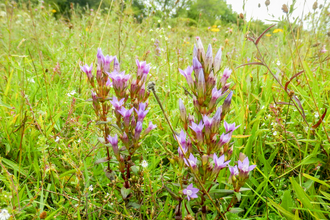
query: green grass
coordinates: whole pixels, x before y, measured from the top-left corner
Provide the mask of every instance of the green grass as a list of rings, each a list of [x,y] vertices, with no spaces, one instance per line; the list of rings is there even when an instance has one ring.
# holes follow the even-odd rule
[[[234,96],[230,113],[226,117],[226,121],[242,125],[234,132],[234,154],[237,159],[239,152],[244,152],[257,167],[252,173],[245,187],[252,190],[243,193],[242,199],[236,206],[244,211],[238,214],[229,213],[227,219],[330,219],[329,207],[330,203],[330,175],[329,112],[317,128],[311,129],[329,106],[330,85],[328,53],[319,54],[320,46],[313,47],[314,42],[329,45],[329,38],[322,33],[313,34],[300,28],[293,30],[287,24],[283,32],[273,33],[274,27],[269,32],[272,36],[263,36],[258,45],[265,62],[283,85],[298,72],[305,71],[292,80],[288,87],[300,100],[301,108],[296,109],[292,100],[264,66],[249,65],[238,68],[249,57],[252,62],[259,62],[261,58],[252,42],[246,40],[249,22],[239,28],[235,25],[230,26],[232,33],[227,32],[227,27],[220,27],[220,32],[212,32],[203,27],[187,26],[185,19],[174,19],[160,22],[152,16],[144,19],[142,23],[136,22],[129,9],[121,13],[115,3],[111,8],[97,15],[77,10],[71,12],[71,20],[52,13],[51,8],[36,11],[23,8],[0,7],[7,15],[0,18],[0,74],[0,118],[0,208],[7,208],[14,219],[39,219],[39,215],[46,210],[47,219],[127,219],[173,219],[177,203],[165,189],[164,184],[179,194],[178,182],[180,178],[171,154],[177,154],[177,145],[154,97],[150,96],[150,111],[146,117],[159,127],[145,139],[142,145],[143,158],[150,163],[143,176],[136,176],[144,193],[142,204],[124,204],[118,188],[119,179],[112,182],[103,174],[104,164],[94,165],[96,160],[105,156],[105,150],[97,141],[100,131],[94,120],[95,116],[90,103],[85,101],[90,98],[90,89],[84,73],[80,71],[79,64],[96,62],[96,51],[99,46],[105,54],[116,55],[120,58],[121,68],[130,73],[136,72],[135,59],[146,60],[152,67],[149,80],[156,82],[156,90],[176,131],[181,131],[178,103],[179,98],[189,99],[181,87],[187,85],[177,68],[185,69],[191,63],[192,51],[196,36],[200,36],[205,46],[210,42],[215,49],[224,46],[222,66],[234,69],[230,80]],[[154,39],[160,40],[161,56],[155,56]],[[52,70],[58,63],[61,68],[57,71]],[[298,112],[304,110],[305,120]],[[214,219],[214,214],[210,213],[207,218]],[[94,189],[91,193],[88,189],[91,184]],[[192,99],[188,108],[192,109]]]

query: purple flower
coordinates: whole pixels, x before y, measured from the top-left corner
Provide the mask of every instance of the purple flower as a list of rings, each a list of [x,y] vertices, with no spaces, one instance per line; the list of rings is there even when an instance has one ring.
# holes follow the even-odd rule
[[[129,143],[129,139],[125,131],[124,132],[121,139],[124,144],[127,145]]]
[[[229,163],[231,161],[229,160],[225,162],[225,160],[224,162],[225,156],[223,155],[218,158],[216,154],[217,153],[214,153],[213,158],[215,165],[215,169],[218,170],[225,168]]]
[[[238,161],[238,168],[242,173],[246,175],[247,174],[251,171],[257,166],[255,165],[251,165],[250,167],[249,162],[249,160],[247,156],[243,161],[243,162],[239,160]]]
[[[210,109],[211,108],[216,104],[216,102],[218,99],[222,94],[222,89],[218,90],[217,89],[215,86],[212,90],[212,94],[211,99],[209,105]]]
[[[230,132],[231,133],[237,129],[239,127],[241,126],[239,124],[236,128],[235,126],[235,122],[232,124],[228,124],[225,120],[224,122],[224,126],[227,133]]]
[[[222,48],[220,48],[217,53],[214,59],[213,66],[214,73],[216,73],[220,70],[221,60],[222,52]]]
[[[247,62],[250,62],[251,60],[248,56],[247,58]]]
[[[232,72],[233,71],[228,68],[225,68],[224,72],[223,73],[222,77],[220,81],[222,87],[225,86],[226,83]]]
[[[107,55],[108,56],[104,57],[103,62],[104,60],[103,66],[104,64],[104,71],[107,72],[110,70],[110,65],[111,63],[114,59],[114,57]]]
[[[181,145],[181,146],[183,150],[183,153],[179,145],[178,149],[178,153],[180,158],[183,158],[183,154],[187,154],[186,153],[188,150],[188,148],[184,146]]]
[[[130,76],[129,74],[125,75],[125,72],[119,72],[115,71],[107,75],[109,75],[109,76],[112,80],[114,88],[119,91],[123,91],[127,86],[127,82],[130,78]]]
[[[220,137],[220,139],[218,143],[220,146],[221,146],[229,142],[231,138],[231,134],[230,133],[226,134],[223,133]]]
[[[142,77],[142,75],[146,66],[147,66],[146,61],[139,62],[139,61],[140,60],[136,59],[137,70],[137,74],[138,78],[141,77]]]
[[[213,118],[212,132],[216,132],[219,129],[221,120],[222,108],[222,106],[220,106],[217,110]]]
[[[187,198],[189,202],[191,198],[198,198],[197,194],[199,191],[199,189],[193,187],[193,184],[189,184],[191,185],[188,185],[186,189],[183,190],[183,194],[187,195]]]
[[[144,103],[140,103],[139,105],[139,109],[138,112],[136,108],[135,110],[136,112],[138,117],[138,121],[143,122],[143,120],[148,112],[150,110],[145,110],[146,106],[146,104]]]
[[[206,70],[206,72],[209,72],[211,70],[213,62],[212,49],[211,43],[210,45],[209,43],[205,59],[204,66]]]
[[[135,135],[134,136],[135,140],[138,140],[142,131],[142,122],[138,121],[135,128]]]
[[[202,68],[202,65],[197,58],[198,57],[194,57],[193,60],[193,69],[195,73],[196,76],[198,76],[199,72]]]
[[[114,64],[114,71],[115,71],[119,72],[120,70],[119,62],[116,56],[113,57],[114,62],[113,66]]]
[[[231,91],[228,95],[224,101],[223,105],[222,106],[223,117],[229,112],[230,108],[230,106],[233,94],[233,91]]]
[[[211,131],[213,120],[213,118],[210,118],[206,115],[204,115],[203,118],[204,125],[205,127],[205,131],[206,135],[208,135],[212,132]]]
[[[104,56],[102,52],[102,50],[103,49],[99,48],[98,47],[97,52],[98,65],[101,67],[104,65]]]
[[[203,135],[202,131],[204,127],[202,120],[201,120],[199,124],[197,125],[196,123],[192,122],[192,125],[190,127],[196,134],[197,141],[201,143],[203,142]]]
[[[180,97],[179,102],[179,107],[181,119],[184,123],[186,123],[188,118],[187,114],[186,109]]]
[[[96,93],[93,91],[91,91],[91,95],[92,95],[93,102],[96,102],[98,98]]]
[[[239,174],[239,171],[237,165],[233,166],[228,166],[231,174],[230,175],[230,179],[229,177],[230,181],[234,175],[236,178]]]
[[[123,116],[124,120],[124,124],[127,128],[129,126],[130,118],[132,114],[133,110],[133,108],[128,110],[126,108],[122,107],[121,108],[121,109],[117,111]]]
[[[113,100],[109,102],[114,106],[116,111],[120,110],[120,109],[124,103],[124,100],[126,99],[122,98],[119,102],[116,96],[115,96],[111,99]]]
[[[189,86],[192,87],[193,85],[193,80],[191,75],[193,70],[193,67],[189,66],[185,69],[187,70],[183,70],[179,69],[179,71],[186,79]]]
[[[146,130],[144,131],[144,135],[146,135],[152,130],[156,128],[157,128],[157,126],[151,123],[153,122],[150,121],[148,126]]]
[[[144,82],[138,93],[138,96],[140,100],[144,98],[145,92],[145,84]]]
[[[107,138],[107,139],[112,146],[114,153],[116,156],[119,155],[118,144],[118,138],[116,133],[113,138],[112,136],[111,138],[110,134]]]
[[[196,41],[197,46],[196,44],[197,50],[197,56],[199,60],[205,60],[205,51],[201,40],[200,37],[196,37],[196,39],[197,43]]]
[[[90,66],[87,65],[87,64],[83,66],[80,66],[81,70],[86,73],[87,76],[90,81],[93,76],[92,73],[93,64],[92,62]]]
[[[206,89],[205,84],[205,80],[203,71],[202,68],[199,72],[198,78],[197,89],[198,97],[202,97],[204,94]]]
[[[185,132],[181,129],[180,135],[178,136],[177,137],[180,143],[183,148],[186,147],[186,136]]]
[[[193,168],[196,168],[197,164],[197,158],[194,157],[192,153],[190,153],[189,158],[188,157],[189,164],[185,158],[184,161],[185,163],[188,167],[190,162],[190,166]]]

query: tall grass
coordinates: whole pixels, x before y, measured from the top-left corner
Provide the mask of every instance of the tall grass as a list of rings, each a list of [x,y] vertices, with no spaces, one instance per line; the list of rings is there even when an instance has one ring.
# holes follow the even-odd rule
[[[178,69],[191,65],[191,55],[196,36],[201,37],[205,43],[210,42],[215,49],[224,46],[222,67],[233,68],[231,88],[234,92],[231,111],[225,119],[240,125],[235,134],[234,155],[238,158],[238,152],[243,151],[257,166],[246,185],[251,191],[246,192],[237,206],[244,212],[227,214],[227,219],[325,219],[329,218],[330,182],[330,151],[329,101],[330,89],[328,52],[320,53],[321,47],[329,44],[329,39],[323,32],[311,32],[289,23],[289,15],[284,22],[283,32],[272,33],[277,27],[272,28],[261,38],[256,48],[253,42],[261,33],[249,33],[250,22],[245,22],[244,26],[219,27],[220,32],[213,32],[204,27],[188,26],[189,21],[181,18],[161,21],[151,16],[138,23],[131,12],[128,4],[123,11],[115,1],[110,8],[92,11],[82,8],[72,9],[65,18],[46,5],[44,9],[27,6],[1,5],[0,90],[0,127],[0,208],[7,208],[14,219],[37,219],[47,215],[46,219],[156,219],[174,218],[176,203],[165,189],[165,185],[175,191],[178,187],[173,157],[178,149],[156,101],[150,96],[150,111],[147,116],[159,127],[142,143],[143,155],[149,165],[142,176],[134,176],[145,194],[142,204],[132,203],[125,204],[117,188],[118,178],[110,182],[103,174],[104,164],[94,165],[96,160],[105,156],[96,136],[100,131],[94,121],[95,117],[88,99],[90,94],[85,75],[80,71],[79,64],[96,62],[96,50],[100,46],[106,54],[118,54],[122,68],[135,73],[135,59],[145,60],[152,65],[150,80],[156,82],[156,91],[175,129],[180,131],[178,98],[189,98],[182,87],[186,84]],[[154,44],[157,38],[159,42],[160,57]]]

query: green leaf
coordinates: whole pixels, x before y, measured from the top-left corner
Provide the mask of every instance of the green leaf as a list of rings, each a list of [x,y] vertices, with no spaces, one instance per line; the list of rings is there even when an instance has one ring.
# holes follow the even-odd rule
[[[103,158],[102,158],[95,161],[95,165],[102,163],[108,162],[109,160],[109,158],[107,157]]]
[[[308,209],[310,214],[312,214],[311,211],[312,209],[316,210],[316,208],[311,204],[313,204],[313,200],[310,198],[309,197],[302,188],[295,180],[293,177],[290,177],[290,180],[293,188],[296,193],[297,196],[301,202],[303,204],[304,208]],[[313,213],[315,218],[322,219],[327,219],[322,215],[324,214],[320,213],[314,211]]]
[[[291,219],[295,220],[299,220],[300,218],[296,216],[279,205],[270,199],[268,199],[269,203],[274,207],[280,211],[286,218],[291,220]]]
[[[129,194],[130,194],[131,190],[130,188],[126,189],[128,188],[122,187],[121,190],[121,194],[124,200],[125,199],[126,199]]]
[[[293,207],[295,207],[295,205],[291,195],[290,190],[287,190],[283,192],[281,207],[282,207],[286,210],[290,212],[292,211]]]

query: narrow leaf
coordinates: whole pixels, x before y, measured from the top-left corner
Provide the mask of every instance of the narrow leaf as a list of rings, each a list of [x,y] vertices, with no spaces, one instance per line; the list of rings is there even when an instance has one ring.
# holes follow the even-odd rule
[[[285,89],[286,91],[289,84],[294,78],[298,76],[304,72],[304,71],[305,70],[301,71],[296,74],[289,79],[289,80],[285,85]]]
[[[257,45],[260,40],[267,31],[276,25],[277,24],[273,24],[273,25],[267,28],[258,38],[255,43]]]
[[[319,128],[319,126],[322,122],[324,118],[325,117],[327,112],[327,108],[326,107],[325,111],[321,117],[316,124],[312,126],[311,130],[315,130],[318,126]]]
[[[241,65],[235,68],[237,69],[243,66],[254,65],[260,65],[264,66],[264,64],[260,62],[249,62],[251,63],[246,63]]]
[[[282,207],[270,199],[268,199],[269,203],[279,211],[288,219],[293,219],[291,220],[297,219],[301,219],[297,217],[293,214],[286,210]]]
[[[104,158],[102,158],[95,161],[95,165],[102,163],[107,162],[111,159],[107,157]]]

